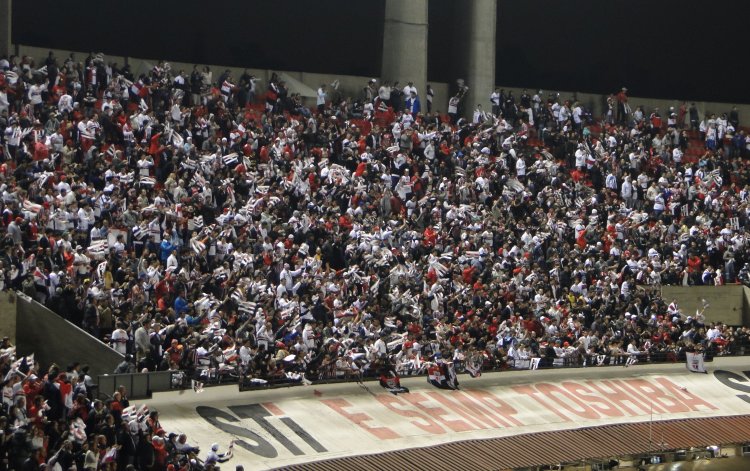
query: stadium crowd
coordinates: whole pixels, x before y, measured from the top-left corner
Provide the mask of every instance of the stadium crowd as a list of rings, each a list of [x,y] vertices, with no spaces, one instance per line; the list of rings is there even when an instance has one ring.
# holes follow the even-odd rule
[[[355,97],[344,97],[336,83],[319,87],[313,108],[275,75],[266,84],[246,72],[240,77],[196,67],[191,71],[175,70],[163,61],[139,76],[92,53],[79,63],[73,55],[61,61],[51,53],[41,64],[26,56],[0,60],[0,100],[3,287],[28,294],[127,356],[117,372],[181,369],[200,382],[240,378],[252,384],[372,376],[387,363],[401,375],[422,373],[427,360],[438,356],[473,370],[568,365],[632,364],[639,359],[678,361],[688,349],[718,354],[737,353],[747,344],[750,330],[706,321],[702,310],[690,314],[660,296],[660,285],[717,285],[750,281],[747,241],[750,139],[740,127],[737,109],[700,119],[694,105],[667,111],[630,109],[626,88],[608,98],[606,114],[596,121],[574,98],[496,90],[489,96],[489,112],[478,105],[470,120],[462,119],[467,84],[460,80],[443,116],[432,101],[432,89],[371,80]],[[56,467],[165,469],[186,438],[166,435],[152,412],[131,410],[123,392],[105,402],[87,393],[85,374],[28,366],[23,373],[7,354],[3,359],[5,420],[2,443],[4,452],[24,440],[30,453],[12,469],[37,469],[41,462]],[[705,139],[705,153],[693,162],[685,154],[691,134]]]

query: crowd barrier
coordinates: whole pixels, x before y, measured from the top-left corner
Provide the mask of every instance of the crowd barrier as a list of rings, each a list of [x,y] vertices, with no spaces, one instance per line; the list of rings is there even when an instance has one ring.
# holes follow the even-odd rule
[[[156,372],[124,374],[105,374],[97,376],[98,390],[99,397],[104,399],[109,398],[122,386],[126,387],[128,398],[137,399],[149,398],[154,392],[163,392],[175,389],[180,389],[185,386],[183,380],[185,373],[181,371],[154,371]]]

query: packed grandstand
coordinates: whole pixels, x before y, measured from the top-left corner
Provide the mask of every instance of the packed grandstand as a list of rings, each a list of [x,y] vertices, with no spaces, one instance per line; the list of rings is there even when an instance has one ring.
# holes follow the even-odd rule
[[[193,71],[174,70],[165,62],[138,76],[97,56],[56,58],[51,52],[47,58],[14,57],[0,60],[0,98],[3,288],[23,292],[127,356],[116,372],[176,370],[197,384],[234,381],[258,388],[276,384],[423,374],[434,364],[450,363],[457,372],[539,367],[629,365],[643,361],[684,361],[686,352],[704,352],[710,356],[743,353],[749,343],[750,330],[706,321],[703,310],[683,312],[674,300],[660,298],[661,285],[717,285],[750,282],[747,247],[750,138],[740,126],[736,108],[699,116],[694,104],[661,111],[629,107],[626,88],[610,95],[605,115],[593,117],[574,98],[539,92],[514,96],[501,90],[488,91],[487,112],[479,107],[464,120],[466,84],[461,81],[442,115],[429,90],[371,80],[353,97],[343,96],[334,84],[320,86],[314,107],[292,92],[276,75],[266,84],[247,73],[238,77],[197,67]],[[225,457],[215,449],[198,451],[160,426],[157,412],[129,407],[126,390],[104,399],[92,393],[93,381],[79,365],[41,365],[16,356],[7,340],[2,346],[3,404],[0,456],[9,458],[8,468],[101,469],[192,469],[200,461],[207,470]]]

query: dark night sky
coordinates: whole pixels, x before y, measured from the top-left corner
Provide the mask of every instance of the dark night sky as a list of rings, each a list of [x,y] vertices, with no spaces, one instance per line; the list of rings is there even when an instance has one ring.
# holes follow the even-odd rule
[[[499,0],[496,49],[497,83],[509,86],[605,93],[626,85],[634,96],[750,103],[750,92],[743,82],[748,43],[742,36],[749,7],[736,0],[581,0]],[[379,75],[385,0],[358,2],[347,0],[215,0],[211,1],[133,0],[122,2],[80,0],[72,2],[36,0],[13,2],[13,41],[29,45],[86,51],[93,49],[110,54],[273,69],[374,76]],[[430,0],[429,80],[452,82],[456,76],[449,64],[462,52],[456,50],[454,19],[463,5],[457,0]]]

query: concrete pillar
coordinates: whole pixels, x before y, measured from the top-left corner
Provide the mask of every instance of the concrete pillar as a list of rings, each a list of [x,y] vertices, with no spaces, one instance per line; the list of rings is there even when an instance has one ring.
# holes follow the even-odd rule
[[[0,0],[0,56],[9,56],[12,54],[11,43],[11,32],[12,10],[12,0]]]
[[[417,88],[424,107],[425,107],[425,86],[427,82],[428,0],[386,0],[381,76],[382,80],[393,81],[398,79],[401,89],[411,80]]]
[[[496,27],[497,0],[464,0],[463,4],[467,17],[463,24],[467,26],[463,32],[465,40],[466,53],[464,78],[469,88],[468,94],[464,99],[463,105],[464,115],[470,119],[477,104],[481,104],[484,110],[489,112],[491,108],[489,98],[495,86]]]

